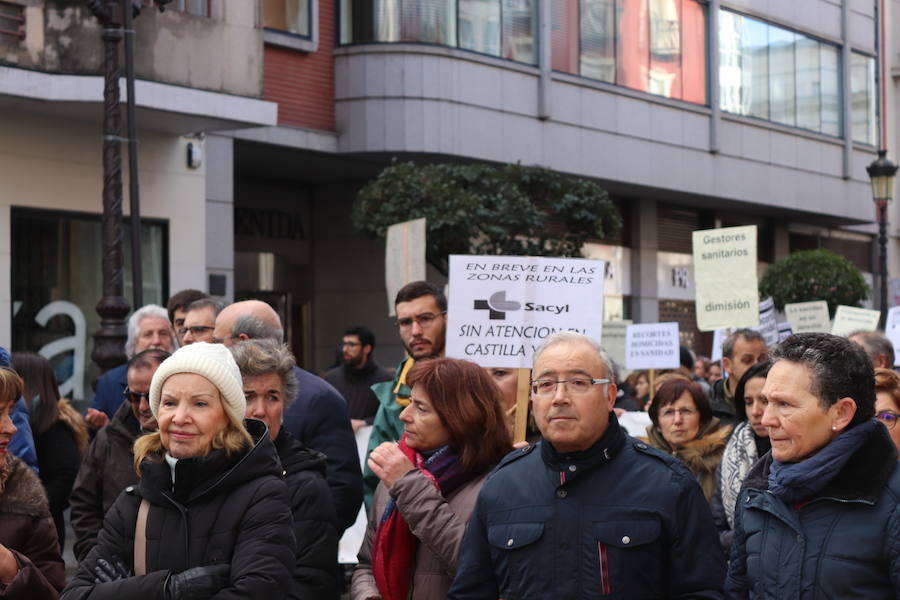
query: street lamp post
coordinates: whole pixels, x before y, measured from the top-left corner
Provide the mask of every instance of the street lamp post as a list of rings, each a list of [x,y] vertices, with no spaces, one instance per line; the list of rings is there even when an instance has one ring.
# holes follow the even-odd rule
[[[878,151],[878,158],[866,168],[871,181],[873,198],[877,211],[877,218],[879,229],[878,241],[879,245],[879,270],[881,298],[880,303],[883,325],[888,310],[887,273],[887,206],[892,201],[894,181],[899,166],[886,158],[887,150],[883,149]]]

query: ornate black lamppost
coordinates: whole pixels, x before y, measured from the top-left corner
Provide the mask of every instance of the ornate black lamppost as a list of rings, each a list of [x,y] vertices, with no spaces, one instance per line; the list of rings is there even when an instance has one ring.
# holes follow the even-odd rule
[[[878,158],[866,168],[871,180],[873,199],[877,209],[877,219],[879,227],[878,241],[879,245],[879,271],[881,296],[880,301],[880,309],[882,313],[882,319],[886,319],[888,304],[887,281],[888,283],[887,262],[887,206],[892,201],[894,181],[899,166],[886,158],[887,150],[878,150]]]

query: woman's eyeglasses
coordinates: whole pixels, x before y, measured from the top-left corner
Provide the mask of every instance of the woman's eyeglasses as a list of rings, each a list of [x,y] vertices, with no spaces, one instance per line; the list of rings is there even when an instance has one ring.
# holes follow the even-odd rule
[[[884,411],[876,414],[876,418],[884,424],[889,430],[894,428],[896,424],[899,415],[895,412],[891,411]]]

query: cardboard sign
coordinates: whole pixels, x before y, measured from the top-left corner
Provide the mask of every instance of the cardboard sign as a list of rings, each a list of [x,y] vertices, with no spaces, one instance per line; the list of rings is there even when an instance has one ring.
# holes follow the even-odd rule
[[[658,323],[631,325],[627,326],[626,341],[626,366],[629,370],[648,369],[665,369],[676,368],[680,367],[679,354],[679,334],[677,321],[676,322]]]
[[[602,337],[603,307],[604,262],[598,260],[558,258],[455,255],[450,257],[447,356],[469,360],[485,367],[530,368],[533,352],[547,336],[558,331],[577,331],[600,342]]]
[[[627,331],[627,327],[634,322],[630,320],[621,320],[619,321],[604,321],[602,327],[602,343],[603,347],[614,361],[621,366],[625,366],[625,350]]]
[[[386,238],[385,261],[385,283],[390,317],[395,315],[394,300],[398,291],[405,285],[413,281],[425,280],[426,276],[426,219],[422,218],[392,225],[388,228]]]
[[[719,328],[714,331],[710,360],[713,362],[717,362],[721,360],[723,355],[722,352],[722,347],[728,335],[726,328]]]
[[[785,313],[787,320],[792,326],[794,333],[827,332],[831,332],[831,326],[827,302],[823,300],[786,304]]]
[[[893,345],[895,358],[894,366],[900,365],[900,306],[895,306],[888,310],[885,327],[885,334],[891,341]]]
[[[856,331],[873,331],[877,329],[880,318],[880,311],[866,309],[841,305],[837,308],[831,334],[841,336],[846,336]]]
[[[780,342],[794,334],[791,324],[788,322],[783,322],[778,324],[778,341]]]
[[[693,258],[696,293],[696,315],[698,327],[701,331],[709,331],[724,327],[739,328],[759,325],[756,240],[758,228],[754,225],[698,231],[693,232]]]
[[[753,328],[760,333],[763,337],[767,346],[771,346],[778,343],[779,339],[778,326],[775,313],[774,300],[770,297],[759,303],[759,325]]]

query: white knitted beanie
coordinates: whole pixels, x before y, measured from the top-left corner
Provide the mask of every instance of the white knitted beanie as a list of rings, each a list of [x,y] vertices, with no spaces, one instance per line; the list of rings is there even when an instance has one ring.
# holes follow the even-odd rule
[[[242,377],[230,350],[223,345],[198,342],[180,348],[167,359],[160,364],[151,381],[149,402],[153,416],[158,418],[158,411],[163,384],[170,376],[181,373],[194,373],[202,376],[212,383],[219,391],[222,397],[224,410],[234,424],[242,427],[246,409],[246,401],[242,386]]]

